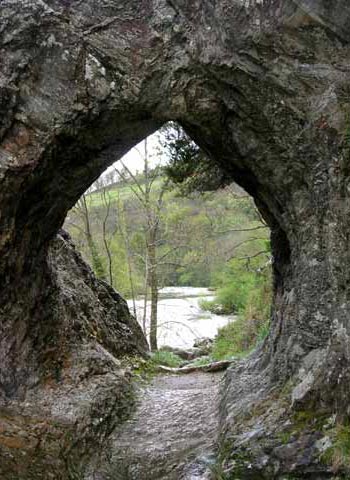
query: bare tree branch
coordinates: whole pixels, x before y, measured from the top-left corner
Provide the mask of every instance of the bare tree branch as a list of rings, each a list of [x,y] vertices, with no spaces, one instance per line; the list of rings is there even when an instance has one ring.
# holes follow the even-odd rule
[[[225,256],[235,250],[236,250],[243,245],[250,242],[258,240],[266,240],[266,238],[262,237],[252,237],[242,241],[235,245],[231,248],[225,253]],[[229,256],[231,257],[226,257],[226,261],[228,261],[235,257],[233,256]]]
[[[244,257],[237,257],[238,260],[250,260],[259,256],[265,254],[270,256],[270,252],[266,250],[264,250],[252,255],[242,256]]]

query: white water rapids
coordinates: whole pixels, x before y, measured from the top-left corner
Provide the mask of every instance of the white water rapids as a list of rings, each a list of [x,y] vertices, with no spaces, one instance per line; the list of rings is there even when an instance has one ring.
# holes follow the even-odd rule
[[[206,288],[184,287],[166,287],[160,290],[160,299],[158,303],[158,346],[161,347],[165,345],[173,347],[186,349],[192,347],[195,340],[202,337],[210,338],[214,338],[219,328],[235,320],[235,316],[231,315],[216,315],[201,309],[200,304],[201,299],[213,300],[213,292]],[[142,324],[144,302],[143,298],[136,301],[136,312],[139,323]],[[147,303],[147,333],[149,332],[150,302]],[[133,314],[133,304],[130,299],[128,303],[130,310]]]

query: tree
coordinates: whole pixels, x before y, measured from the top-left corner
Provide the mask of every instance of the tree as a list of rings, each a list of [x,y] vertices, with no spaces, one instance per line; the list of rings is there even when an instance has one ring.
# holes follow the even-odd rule
[[[84,193],[78,201],[73,209],[73,214],[75,213],[77,217],[81,220],[81,224],[76,223],[71,219],[72,215],[68,217],[67,222],[69,226],[69,224],[80,231],[84,235],[88,248],[93,268],[98,278],[106,279],[106,274],[103,263],[102,257],[100,253],[97,241],[95,239],[91,225],[90,215],[87,197],[87,193]]]
[[[144,213],[145,219],[143,227],[144,241],[144,251],[142,257],[144,265],[144,305],[143,318],[142,322],[144,331],[146,334],[146,322],[148,295],[148,289],[150,289],[150,304],[151,308],[149,337],[151,350],[154,351],[158,349],[157,340],[158,305],[159,287],[159,277],[157,252],[160,242],[159,234],[164,195],[166,191],[169,181],[160,179],[161,169],[158,167],[150,169],[150,157],[148,148],[147,138],[143,143],[144,151],[140,154],[144,163],[144,169],[142,179],[133,174],[129,168],[122,163],[122,169],[115,169],[119,176],[125,182],[130,178],[133,183],[129,186]],[[157,179],[161,180],[159,184],[155,185]]]
[[[260,255],[256,241],[267,236],[266,225],[262,224],[251,199],[243,190],[232,184],[214,192],[195,191],[185,192],[164,175],[164,167],[150,168],[151,158],[146,140],[138,150],[143,162],[143,173],[134,173],[122,162],[110,172],[94,184],[88,197],[89,215],[92,220],[91,225],[96,245],[103,254],[101,259],[110,283],[123,293],[131,298],[133,312],[136,317],[136,294],[144,292],[143,314],[141,320],[143,330],[152,344],[152,350],[157,348],[158,310],[158,290],[164,285],[217,286],[218,271],[225,271],[225,263],[231,259],[241,255],[243,245],[250,245],[244,262],[249,262],[249,256]],[[185,134],[178,129],[183,155],[187,151],[187,156],[196,155],[198,148]],[[150,308],[150,331],[147,325],[148,305]],[[143,286],[140,291],[139,281],[143,277]]]
[[[164,171],[174,184],[179,186],[183,195],[187,195],[194,192],[201,192],[214,191],[222,187],[231,183],[232,179],[219,165],[206,155],[186,133],[180,125],[174,122],[168,122],[160,131],[160,141],[164,150],[166,151],[168,159],[168,164],[164,167]]]
[[[131,297],[133,305],[133,313],[136,319],[137,318],[135,286],[132,261],[132,252],[130,242],[130,235],[127,229],[125,214],[124,205],[120,197],[119,190],[117,192],[117,200],[116,205],[117,209],[116,214],[116,221],[117,229],[122,240],[125,250],[127,263],[128,277],[130,285],[130,289]],[[143,332],[146,333],[146,328],[145,319],[144,317],[143,326]]]
[[[111,206],[111,198],[105,186],[101,191],[101,196],[103,204],[105,208],[105,213],[102,224],[102,228],[103,242],[105,249],[108,261],[108,274],[109,282],[112,287],[114,286],[113,271],[113,261],[110,246],[110,239],[107,235],[107,222],[110,214]]]

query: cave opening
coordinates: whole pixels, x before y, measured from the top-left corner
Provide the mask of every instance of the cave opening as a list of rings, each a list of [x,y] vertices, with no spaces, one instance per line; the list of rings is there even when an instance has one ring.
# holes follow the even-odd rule
[[[69,232],[74,242],[99,279],[107,282],[128,300],[130,310],[141,326],[153,353],[166,364],[179,365],[202,354],[202,363],[244,356],[263,343],[269,332],[272,296],[272,258],[269,227],[249,194],[234,181],[232,174],[203,152],[179,124],[169,121],[157,131],[140,142],[114,163],[115,153],[112,149],[106,158],[110,165],[88,189],[68,213],[63,228]]]
[[[130,314],[122,297],[104,280],[97,279],[61,227],[68,212],[105,169],[170,119],[177,121],[226,176],[237,182],[255,201],[260,214],[271,230],[273,291],[270,333],[253,355],[229,368],[222,391],[219,432],[222,449],[216,476],[267,478],[348,475],[348,455],[343,454],[349,435],[349,260],[348,77],[349,41],[344,29],[350,16],[344,0],[335,8],[324,8],[325,0],[217,2],[149,1],[72,2],[56,0],[23,2],[12,0],[1,11],[0,164],[0,366],[0,476],[6,480],[42,478],[94,478],[88,469],[105,448],[115,428],[125,419],[133,402],[127,359],[144,356],[147,348],[141,327]],[[157,436],[161,425],[149,413],[160,404],[150,402],[144,416]],[[166,282],[185,282],[193,272],[181,269]],[[212,426],[205,408],[200,412],[200,426]],[[190,429],[188,439],[196,441],[200,432]],[[192,251],[187,253],[192,271],[196,265]],[[172,212],[170,228],[182,215]],[[110,478],[127,478],[122,469]],[[181,228],[168,237],[175,242]],[[197,224],[191,239],[202,232]],[[167,440],[159,435],[159,444],[167,446]],[[119,243],[119,259],[126,255]],[[170,254],[164,242],[162,255]],[[140,478],[134,469],[129,478]],[[158,408],[158,418],[167,421]],[[109,276],[108,261],[103,274]]]
[[[200,149],[178,124],[168,123],[152,135],[148,136],[125,156],[114,162],[108,159],[109,167],[89,188],[67,215],[63,228],[68,231],[75,244],[102,284],[108,284],[127,299],[129,310],[136,319],[150,347],[151,353],[141,370],[147,377],[147,370],[158,373],[139,394],[138,405],[129,422],[111,435],[112,451],[108,472],[111,478],[132,479],[135,471],[140,471],[145,478],[154,478],[158,475],[179,477],[184,468],[177,459],[197,456],[201,459],[188,465],[188,475],[197,478],[212,470],[219,413],[219,391],[225,369],[238,359],[248,356],[254,350],[264,350],[270,328],[272,296],[272,258],[269,227],[249,194],[233,180],[232,175]],[[134,372],[141,369],[137,360]]]

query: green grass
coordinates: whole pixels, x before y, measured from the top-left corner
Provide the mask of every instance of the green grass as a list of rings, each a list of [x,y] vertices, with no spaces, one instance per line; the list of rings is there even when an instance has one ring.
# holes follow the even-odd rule
[[[335,473],[342,472],[340,473],[346,472],[346,475],[350,473],[350,424],[338,424],[330,434],[333,443],[331,447],[324,452],[322,456],[322,460],[327,464],[332,465],[332,469]]]
[[[271,296],[272,298],[270,275],[260,275],[253,272],[237,270],[224,287],[219,289],[214,302],[202,302],[201,306],[209,309],[213,306],[220,305],[225,312],[230,311],[234,311],[238,312],[237,319],[220,329],[216,338],[215,338],[212,350],[212,356],[214,360],[220,360],[229,359],[233,357],[243,357],[247,355],[268,335],[270,322]],[[235,268],[239,268],[236,263]]]
[[[222,360],[234,357],[242,358],[248,355],[267,335],[269,331],[269,318],[259,315],[253,315],[249,316],[243,312],[238,317],[236,320],[219,329],[218,333],[214,341],[212,351],[212,358],[215,360]]]
[[[116,184],[106,190],[107,194],[107,198],[109,197],[111,201],[117,200],[118,198],[122,201],[130,200],[135,199],[135,195],[132,189],[137,190],[137,186],[133,184]],[[104,201],[100,191],[90,193],[86,198],[89,208],[98,207],[104,204]],[[154,180],[152,188],[152,193],[159,191],[162,182],[162,178]]]
[[[155,364],[160,365],[166,366],[174,368],[179,367],[183,362],[183,360],[177,355],[171,352],[163,351],[158,351],[151,354],[151,359]]]
[[[213,358],[210,356],[204,356],[199,358],[198,358],[190,362],[190,365],[193,366],[201,366],[209,364],[212,362],[213,362]]]

